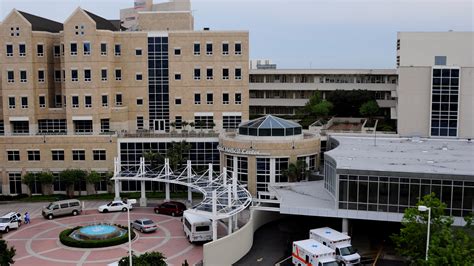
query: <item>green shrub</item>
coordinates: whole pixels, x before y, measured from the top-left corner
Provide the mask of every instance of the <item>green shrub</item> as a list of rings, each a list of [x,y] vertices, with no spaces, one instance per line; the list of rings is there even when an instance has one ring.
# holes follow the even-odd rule
[[[115,225],[118,227],[123,229],[127,229],[127,233],[120,237],[110,239],[100,240],[77,240],[69,236],[74,231],[81,228],[83,226],[78,226],[73,228],[67,229],[62,231],[59,236],[61,243],[65,245],[70,247],[85,248],[97,248],[113,246],[122,244],[128,242],[128,227],[120,225]],[[134,239],[136,235],[134,231],[132,230],[131,238]]]

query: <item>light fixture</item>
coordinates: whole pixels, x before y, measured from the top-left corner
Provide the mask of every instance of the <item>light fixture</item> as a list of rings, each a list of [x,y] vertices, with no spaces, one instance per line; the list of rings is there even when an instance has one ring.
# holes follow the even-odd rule
[[[418,206],[418,211],[423,212],[429,211],[428,212],[428,220],[427,235],[426,250],[425,259],[427,262],[428,258],[429,245],[430,231],[430,224],[431,208],[423,205],[419,205],[421,206]]]

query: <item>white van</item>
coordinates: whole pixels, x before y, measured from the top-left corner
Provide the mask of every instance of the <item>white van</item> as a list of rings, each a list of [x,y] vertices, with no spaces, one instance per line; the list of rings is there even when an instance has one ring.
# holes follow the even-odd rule
[[[319,242],[315,240],[310,239],[293,242],[292,255],[292,261],[293,265],[300,266],[304,265],[325,266],[337,266],[339,265],[336,260],[335,251]]]
[[[201,216],[191,213],[187,211],[184,211],[182,220],[183,222],[183,226],[184,232],[186,236],[190,242],[204,241],[208,241],[212,240],[212,224],[211,220]]]
[[[328,227],[323,227],[325,228],[321,228],[310,230],[310,239],[313,239],[322,243],[335,251],[337,260],[345,265],[352,265],[360,263],[360,256],[355,249],[351,246],[351,237]]]

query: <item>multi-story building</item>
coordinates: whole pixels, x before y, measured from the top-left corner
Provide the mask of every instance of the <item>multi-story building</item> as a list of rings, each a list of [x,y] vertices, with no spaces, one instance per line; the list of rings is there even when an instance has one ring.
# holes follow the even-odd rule
[[[68,168],[80,168],[102,172],[113,171],[113,157],[120,156],[125,162],[138,152],[142,155],[144,146],[148,150],[164,152],[160,144],[185,139],[182,134],[169,139],[169,131],[182,130],[182,122],[195,123],[198,130],[215,131],[236,128],[240,122],[248,119],[248,31],[194,31],[193,18],[188,0],[155,5],[151,11],[137,11],[136,25],[127,30],[119,20],[108,20],[78,7],[63,24],[13,9],[0,25],[0,72],[1,82],[0,139],[1,181],[3,194],[16,194],[28,192],[27,187],[21,184],[21,176],[27,172],[49,171],[55,173]],[[206,166],[210,161],[218,164],[217,133],[208,138],[187,138],[192,145],[189,158]],[[200,155],[205,146],[214,147],[216,156]],[[145,134],[152,137],[144,141],[153,145],[142,145],[144,140],[136,137]],[[57,192],[62,190],[58,178],[53,189]]]
[[[298,109],[302,107],[308,102],[310,97],[317,91],[321,92],[323,99],[328,92],[336,90],[361,90],[374,91],[376,100],[381,108],[386,110],[387,114],[393,119],[396,119],[396,102],[394,98],[396,96],[397,76],[396,70],[388,69],[271,69],[250,69],[250,101],[250,115],[257,115],[271,114],[282,115],[295,115]]]
[[[474,73],[474,32],[453,32],[398,32],[397,49],[397,59],[399,82],[397,90],[398,98],[398,131],[401,136],[469,138],[474,138],[474,119],[472,115],[474,108],[474,91],[473,87]]]

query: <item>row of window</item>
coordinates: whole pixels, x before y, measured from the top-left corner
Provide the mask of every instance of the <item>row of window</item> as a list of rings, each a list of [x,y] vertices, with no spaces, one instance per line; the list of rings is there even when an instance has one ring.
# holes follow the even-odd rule
[[[222,104],[227,105],[230,103],[230,98],[229,93],[223,93],[222,96]],[[213,104],[214,102],[214,94],[212,93],[206,93],[206,104]],[[234,99],[234,103],[237,104],[241,104],[242,102],[242,97],[241,93],[235,93]],[[201,104],[201,93],[195,93],[194,96],[194,104],[199,105]],[[182,104],[182,102],[181,98],[176,98],[175,100],[175,104],[178,105]]]
[[[72,149],[72,157],[73,161],[84,161],[86,157],[86,152],[82,149]],[[92,152],[92,157],[94,161],[106,161],[106,150],[94,149]],[[51,161],[64,161],[65,155],[65,150],[51,150]],[[41,161],[41,154],[40,150],[27,150],[27,155],[28,161]],[[20,150],[7,150],[7,157],[8,161],[20,161]]]
[[[226,56],[230,54],[230,46],[228,42],[223,42],[221,45],[221,55]],[[205,47],[205,51],[206,55],[210,56],[214,54],[214,46],[212,42],[206,42]],[[199,42],[194,42],[193,47],[193,53],[196,57],[197,56],[201,55],[201,43]],[[242,53],[242,43],[240,42],[235,42],[234,45],[234,54],[237,55],[241,55]],[[179,56],[183,53],[181,53],[181,48],[174,48],[174,54],[175,56]]]
[[[214,78],[214,70],[212,67],[208,67],[207,69],[206,67],[206,80],[213,80]],[[229,80],[230,78],[230,72],[229,68],[222,68],[222,80]],[[242,80],[242,69],[240,68],[235,68],[234,71],[234,79],[237,80]],[[201,80],[201,69],[199,68],[194,68],[193,77],[194,80]],[[182,74],[178,72],[174,74],[174,79],[177,80],[181,80],[182,78]]]

